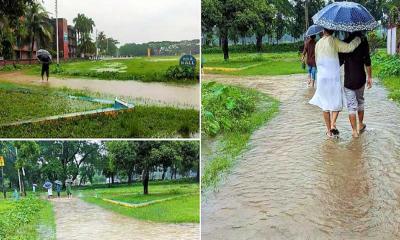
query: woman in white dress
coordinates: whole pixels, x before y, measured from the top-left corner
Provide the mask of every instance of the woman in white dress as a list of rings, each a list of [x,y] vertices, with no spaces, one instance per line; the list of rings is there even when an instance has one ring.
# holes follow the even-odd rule
[[[339,132],[336,127],[336,121],[340,111],[342,110],[345,105],[343,87],[340,78],[340,67],[338,53],[340,52],[345,53],[352,52],[361,42],[360,38],[355,38],[351,43],[346,43],[331,35],[335,32],[332,30],[324,29],[323,36],[316,44],[315,53],[316,64],[318,69],[317,74],[318,83],[316,91],[313,97],[310,101],[310,104],[316,105],[322,109],[325,122],[327,129],[327,136],[332,137],[339,134]]]

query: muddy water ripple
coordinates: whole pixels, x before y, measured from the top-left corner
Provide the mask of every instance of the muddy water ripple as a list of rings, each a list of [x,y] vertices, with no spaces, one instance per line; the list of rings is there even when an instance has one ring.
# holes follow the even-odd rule
[[[352,139],[346,111],[339,116],[338,126],[342,136],[337,140],[328,140],[324,135],[325,131],[320,110],[306,102],[313,96],[313,90],[307,89],[304,82],[305,75],[291,75],[293,76],[236,78],[211,76],[205,78],[229,83],[245,85],[273,95],[282,101],[280,114],[267,125],[259,129],[252,137],[249,150],[241,158],[218,192],[212,193],[203,198],[202,233],[203,239],[394,239],[400,239],[400,107],[387,99],[387,93],[382,86],[375,85],[373,89],[366,91],[366,117],[367,131],[358,139]]]

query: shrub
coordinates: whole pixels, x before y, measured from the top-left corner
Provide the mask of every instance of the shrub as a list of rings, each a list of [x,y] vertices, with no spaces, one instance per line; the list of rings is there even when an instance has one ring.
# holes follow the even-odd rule
[[[166,77],[171,80],[191,80],[195,79],[196,75],[196,68],[189,66],[184,66],[176,65],[168,68],[166,72]]]
[[[31,222],[35,217],[42,207],[42,202],[38,198],[34,197],[30,197],[28,198],[22,199],[17,202],[13,203],[9,211],[7,211],[0,216],[0,239],[6,240],[10,239],[14,236],[17,229],[23,225]]]

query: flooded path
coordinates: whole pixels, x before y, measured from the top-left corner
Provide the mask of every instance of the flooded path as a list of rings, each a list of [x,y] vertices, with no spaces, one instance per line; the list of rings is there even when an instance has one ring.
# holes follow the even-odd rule
[[[77,78],[67,78],[51,77],[48,83],[43,83],[40,77],[27,75],[17,71],[18,72],[4,73],[0,73],[0,79],[10,82],[24,84],[43,85],[51,87],[64,87],[76,90],[86,90],[92,92],[125,98],[137,99],[144,102],[155,103],[166,105],[171,105],[183,107],[190,107],[198,109],[200,108],[200,88],[199,84],[185,86],[153,82],[128,81],[112,80],[81,79]]]
[[[156,223],[137,220],[133,218],[126,217],[113,212],[105,210],[98,206],[87,203],[77,198],[68,199],[64,198],[62,199],[56,199],[52,200],[56,218],[56,224],[57,240],[107,240],[111,239],[116,240],[158,240],[163,239],[167,240],[182,239],[199,239],[199,224],[170,224]]]
[[[338,125],[341,135],[340,140],[327,140],[320,110],[307,102],[313,96],[313,90],[306,88],[305,75],[242,78],[206,75],[205,79],[252,87],[275,96],[282,102],[280,113],[269,123],[255,132],[251,138],[249,150],[243,154],[234,168],[217,192],[207,194],[203,199],[202,236],[204,240],[219,239],[400,239],[400,107],[387,99],[387,93],[382,86],[376,85],[370,90],[366,90],[366,117],[367,131],[358,139],[352,139],[346,111],[340,115]]]

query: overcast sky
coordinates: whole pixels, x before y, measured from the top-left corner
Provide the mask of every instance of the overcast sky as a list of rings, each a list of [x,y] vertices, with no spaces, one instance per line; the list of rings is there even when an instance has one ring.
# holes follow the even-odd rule
[[[58,0],[59,17],[68,19],[68,25],[73,25],[72,19],[76,17],[78,13],[83,13],[94,20],[98,31],[104,31],[106,35],[118,40],[122,43],[141,43],[155,41],[172,40],[170,41],[199,39],[201,26],[201,19],[200,21],[201,12],[200,8],[201,0]],[[50,16],[54,16],[55,0],[44,0],[44,5]]]

